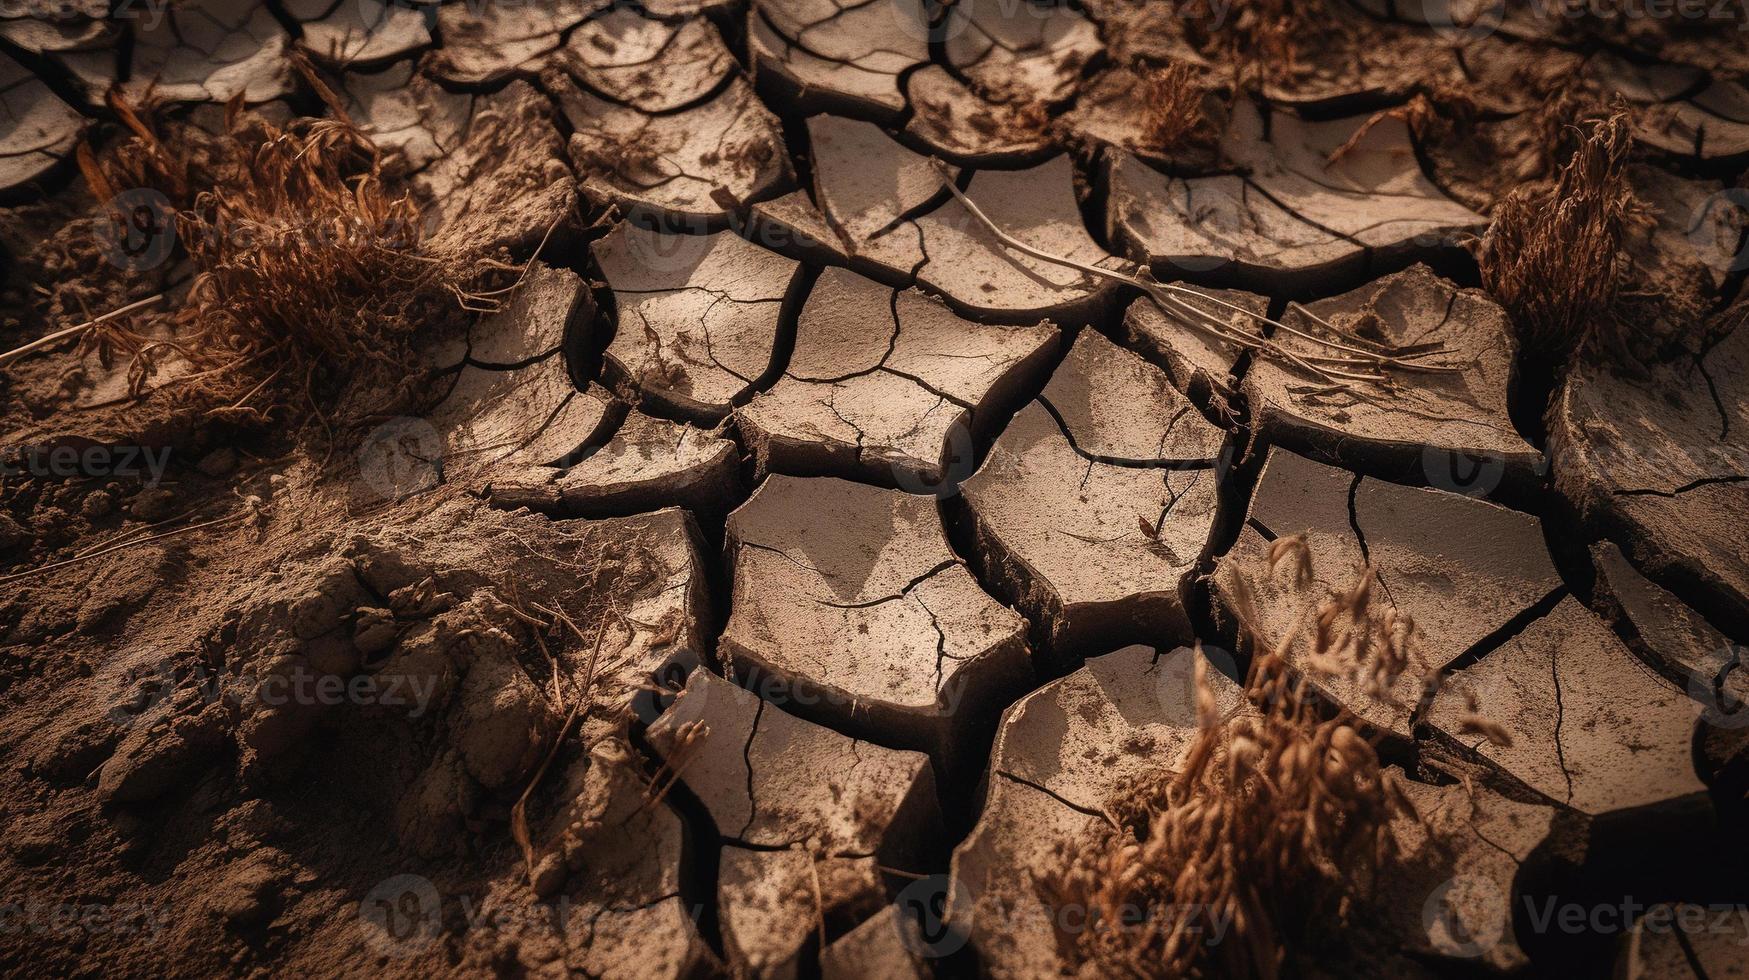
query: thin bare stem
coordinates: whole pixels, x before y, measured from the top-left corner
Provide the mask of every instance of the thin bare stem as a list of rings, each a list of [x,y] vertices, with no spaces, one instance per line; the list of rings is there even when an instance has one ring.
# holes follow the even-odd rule
[[[77,325],[60,330],[14,349],[0,354],[0,365],[8,363],[32,352],[52,345],[62,340],[76,336],[104,322],[133,312],[160,301],[164,298],[161,293],[134,302]]]
[[[932,157],[931,162],[942,182],[956,200],[1004,246],[1031,257],[1131,286],[1144,292],[1164,311],[1238,346],[1274,356],[1336,387],[1342,388],[1341,380],[1385,383],[1389,379],[1375,370],[1388,366],[1434,373],[1456,372],[1457,368],[1413,363],[1388,353],[1367,349],[1312,334],[1191,287],[1158,282],[1150,277],[1116,271],[1051,253],[1028,244],[1003,231],[954,181],[946,165]],[[1184,301],[1179,297],[1191,297],[1267,325],[1303,340],[1350,356],[1300,354],[1290,351],[1257,332],[1246,331]],[[1321,364],[1376,369],[1366,373],[1317,366]],[[1416,357],[1436,352],[1437,348],[1416,353]],[[1333,326],[1313,316],[1337,333]]]

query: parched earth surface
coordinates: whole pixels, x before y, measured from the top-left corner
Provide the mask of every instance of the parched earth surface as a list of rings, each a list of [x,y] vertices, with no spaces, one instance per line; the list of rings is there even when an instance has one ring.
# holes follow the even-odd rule
[[[1239,683],[1258,644],[1281,645],[1321,699],[1362,719],[1421,816],[1390,828],[1401,855],[1318,957],[1328,975],[1742,976],[1749,972],[1749,665],[1749,347],[1748,20],[1728,4],[1665,19],[1518,5],[1329,0],[1304,13],[1153,1],[672,0],[517,3],[199,0],[170,6],[27,2],[0,11],[0,221],[6,349],[189,280],[179,253],[115,241],[75,157],[125,136],[111,92],[208,133],[243,111],[281,122],[344,112],[429,214],[432,242],[488,246],[529,268],[507,300],[458,331],[418,334],[417,408],[340,434],[176,422],[177,362],[146,378],[66,341],[0,366],[0,970],[21,975],[1088,976],[1072,953],[1089,917],[1041,887],[1135,777],[1180,766],[1198,728],[1196,657],[1207,659],[1219,712],[1245,711]],[[1511,316],[1484,291],[1470,249],[1505,192],[1548,182],[1564,106],[1612,104],[1629,113],[1638,217],[1629,254],[1653,284],[1687,298],[1631,365],[1589,346],[1559,373],[1520,354]],[[1305,621],[1371,566],[1375,601],[1416,635],[1422,658],[1389,690],[1312,673]],[[1331,352],[1386,356],[1380,379],[1330,383]],[[112,262],[101,290],[62,298],[83,257]],[[1270,571],[1286,541],[1305,542],[1308,566]],[[1203,87],[1168,104],[1162,77]],[[1143,293],[1138,273],[1183,289]]]

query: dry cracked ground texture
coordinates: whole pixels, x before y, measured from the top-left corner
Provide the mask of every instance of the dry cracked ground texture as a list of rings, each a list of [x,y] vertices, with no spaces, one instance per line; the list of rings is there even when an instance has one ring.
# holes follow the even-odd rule
[[[1236,100],[1210,97],[1219,130],[1206,144],[1160,147],[1147,82],[1166,63],[1226,72],[1231,51],[1164,4],[777,0],[564,0],[540,4],[197,0],[118,18],[102,3],[17,3],[0,16],[0,187],[12,260],[43,236],[35,209],[88,210],[70,158],[113,87],[215,128],[229,99],[276,120],[321,110],[294,58],[308,57],[450,235],[528,254],[568,209],[611,216],[550,240],[505,309],[423,346],[430,410],[380,428],[357,460],[264,465],[225,448],[169,472],[176,492],[119,485],[44,493],[33,522],[0,517],[6,574],[40,563],[39,526],[71,527],[86,549],[174,518],[189,495],[239,493],[271,506],[260,521],[138,548],[0,587],[4,676],[0,961],[35,972],[853,976],[1070,975],[1065,917],[1037,887],[1137,774],[1177,766],[1196,729],[1193,649],[1204,640],[1222,710],[1239,704],[1235,636],[1311,653],[1294,626],[1370,562],[1378,601],[1415,622],[1427,659],[1386,692],[1313,675],[1318,693],[1374,726],[1423,818],[1391,828],[1403,855],[1330,970],[1383,975],[1579,970],[1639,977],[1744,975],[1742,847],[1749,612],[1749,327],[1742,316],[1679,325],[1659,361],[1538,378],[1461,246],[1514,184],[1540,178],[1537,111],[1558,81],[1624,100],[1635,134],[1633,183],[1650,210],[1633,255],[1717,311],[1740,293],[1749,102],[1741,18],[1694,31],[1597,31],[1514,4],[1485,31],[1450,31],[1430,4],[1331,0],[1322,35]],[[1323,336],[1434,356],[1386,385],[1323,386],[1084,268],[1137,268],[1206,287],[1187,301],[1246,329],[1265,313],[1282,348],[1315,358]],[[125,433],[126,368],[89,358],[56,364],[49,395],[11,395],[8,446]],[[1403,106],[1415,93],[1457,89],[1474,105],[1479,143],[1466,149],[1423,139]],[[1619,921],[1575,931],[1536,925],[1548,904],[1622,908]],[[1269,573],[1271,545],[1298,535],[1313,555],[1305,578]],[[1019,240],[1082,269],[1002,247],[971,207]],[[1478,711],[1511,733],[1509,745],[1476,734]]]

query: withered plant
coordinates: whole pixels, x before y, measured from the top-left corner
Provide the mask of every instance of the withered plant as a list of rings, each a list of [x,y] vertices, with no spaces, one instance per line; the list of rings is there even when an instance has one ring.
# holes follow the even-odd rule
[[[1210,92],[1197,72],[1183,64],[1176,63],[1144,72],[1141,94],[1143,109],[1142,128],[1150,148],[1165,154],[1184,148],[1208,145],[1216,138],[1215,128],[1208,116],[1206,102]]]
[[[1622,247],[1637,212],[1626,170],[1630,139],[1627,113],[1619,111],[1587,125],[1571,157],[1561,168],[1552,187],[1519,189],[1500,201],[1477,254],[1484,287],[1510,314],[1525,352],[1548,363],[1562,363],[1595,326],[1610,316],[1633,264]]]
[[[170,337],[141,329],[133,318],[116,318],[87,333],[85,343],[130,353],[136,393],[154,368],[174,355],[192,367],[172,383],[177,398],[200,405],[212,416],[262,422],[293,406],[315,410],[349,381],[356,391],[381,391],[370,410],[385,410],[408,393],[416,380],[412,342],[416,334],[461,321],[468,297],[508,267],[482,255],[438,259],[425,253],[425,211],[410,192],[385,183],[380,152],[338,109],[334,119],[300,119],[284,128],[244,110],[239,99],[227,106],[224,133],[193,137],[186,126],[172,139],[162,138],[148,115],[117,99],[112,105],[131,135],[101,153],[84,147],[79,157],[84,178],[100,201],[143,187],[160,192],[174,209],[175,231],[195,274],[169,307]]]
[[[1178,10],[1190,43],[1206,54],[1230,65],[1234,92],[1258,88],[1266,81],[1279,81],[1293,77],[1300,69],[1298,54],[1303,47],[1317,47],[1337,24],[1322,0],[1237,0],[1225,4],[1207,0],[1188,0]]]
[[[1396,854],[1390,826],[1398,818],[1419,819],[1406,793],[1380,763],[1375,740],[1349,711],[1316,699],[1285,657],[1307,626],[1313,651],[1303,670],[1347,672],[1375,691],[1385,689],[1416,658],[1412,623],[1372,605],[1373,574],[1369,568],[1350,589],[1332,594],[1272,648],[1252,637],[1255,654],[1243,686],[1246,704],[1222,718],[1199,650],[1196,668],[1198,731],[1183,763],[1175,772],[1161,767],[1123,787],[1105,806],[1114,826],[1066,857],[1065,867],[1035,884],[1048,907],[1084,907],[1091,927],[1058,935],[1059,948],[1088,975],[1149,977],[1224,976],[1276,977],[1288,969],[1289,956],[1340,928]],[[1310,558],[1302,541],[1290,538],[1271,551],[1272,575],[1283,569],[1302,585],[1310,581]],[[1234,575],[1237,601],[1248,608],[1251,594]],[[1226,934],[1211,942],[1211,922],[1230,922]]]

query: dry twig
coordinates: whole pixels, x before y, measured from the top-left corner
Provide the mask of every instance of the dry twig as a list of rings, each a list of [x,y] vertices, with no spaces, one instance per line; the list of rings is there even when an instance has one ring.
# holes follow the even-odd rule
[[[1144,268],[1133,273],[1115,271],[1054,254],[1028,244],[1003,231],[955,182],[945,163],[931,157],[939,178],[955,199],[1005,247],[1037,259],[1124,284],[1142,291],[1167,315],[1195,329],[1209,333],[1230,344],[1281,361],[1320,380],[1331,389],[1347,389],[1349,382],[1390,383],[1386,369],[1431,373],[1449,373],[1460,369],[1448,365],[1418,364],[1419,359],[1444,350],[1442,345],[1422,346],[1407,352],[1367,346],[1357,338],[1335,339],[1308,332],[1221,299],[1193,287],[1156,281]],[[1326,353],[1299,353],[1285,348],[1257,330],[1245,328],[1233,319],[1234,313],[1322,348]],[[1341,336],[1332,324],[1297,306],[1296,311]],[[1187,301],[1193,299],[1213,306],[1229,315],[1226,320]]]

